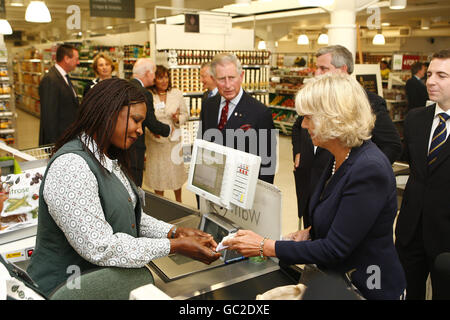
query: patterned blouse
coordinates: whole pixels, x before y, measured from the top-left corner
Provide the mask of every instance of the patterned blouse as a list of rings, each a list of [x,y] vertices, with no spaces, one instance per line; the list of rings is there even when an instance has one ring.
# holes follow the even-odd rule
[[[168,255],[170,251],[170,242],[167,235],[172,225],[156,219],[142,212],[140,227],[140,237],[136,238],[124,233],[113,233],[112,228],[105,219],[98,192],[98,184],[96,178],[83,158],[73,153],[67,153],[54,160],[48,171],[43,192],[44,199],[48,206],[49,212],[58,226],[64,233],[71,246],[86,260],[96,265],[135,268],[142,267],[151,260]],[[108,171],[115,174],[123,184],[128,192],[135,206],[137,200],[128,180],[116,160],[112,160],[106,157],[103,163],[97,158]],[[96,145],[88,145],[89,149],[96,155]],[[81,140],[86,141],[84,135]]]

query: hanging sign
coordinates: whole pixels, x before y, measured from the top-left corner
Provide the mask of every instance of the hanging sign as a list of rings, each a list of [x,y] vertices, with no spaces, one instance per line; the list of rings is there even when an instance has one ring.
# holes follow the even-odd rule
[[[90,0],[90,17],[99,17],[122,18],[128,18],[135,19],[135,0]]]
[[[402,70],[410,70],[412,65],[416,62],[420,61],[420,56],[418,55],[403,55],[402,66]]]

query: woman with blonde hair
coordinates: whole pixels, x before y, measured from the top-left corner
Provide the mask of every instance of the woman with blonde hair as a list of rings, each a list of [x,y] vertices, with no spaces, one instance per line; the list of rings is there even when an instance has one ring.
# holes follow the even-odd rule
[[[106,79],[113,78],[112,74],[115,68],[112,58],[106,53],[100,52],[94,58],[92,66],[94,72],[97,78],[92,80],[87,83],[84,89],[83,98],[91,88],[101,81]]]
[[[404,273],[395,250],[393,239],[393,224],[397,211],[396,183],[390,162],[370,139],[375,120],[365,91],[355,79],[345,74],[327,74],[316,78],[306,84],[296,95],[296,108],[298,113],[304,116],[302,127],[308,130],[314,145],[324,148],[332,153],[333,158],[324,172],[311,199],[309,212],[311,227],[288,235],[289,241],[275,241],[246,230],[238,232],[235,238],[224,243],[245,256],[273,256],[288,264],[316,264],[318,268],[326,273],[337,274],[354,286],[365,299],[402,299],[406,285]]]

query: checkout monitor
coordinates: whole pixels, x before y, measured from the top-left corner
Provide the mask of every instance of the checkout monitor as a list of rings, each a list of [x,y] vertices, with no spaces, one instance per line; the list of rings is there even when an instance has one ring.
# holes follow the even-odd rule
[[[247,153],[204,140],[196,139],[194,144],[188,180],[187,189],[206,199],[226,208],[230,209],[232,203],[245,209],[252,209],[254,198],[259,172],[261,161],[261,157]]]

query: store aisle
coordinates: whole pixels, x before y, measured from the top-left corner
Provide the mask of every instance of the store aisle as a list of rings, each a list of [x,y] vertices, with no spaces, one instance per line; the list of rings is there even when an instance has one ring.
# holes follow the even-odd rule
[[[278,170],[275,176],[275,185],[281,190],[282,198],[282,233],[285,234],[291,232],[296,231],[298,226],[297,208],[294,177],[292,171],[293,166],[292,159],[292,153],[291,138],[280,134],[279,141],[279,149]],[[17,121],[17,144],[16,146],[19,150],[38,147],[39,125],[39,119],[19,109],[16,109],[18,114]],[[184,184],[182,194],[183,202],[186,206],[196,207],[196,202],[195,195],[186,189],[186,184]],[[174,192],[170,191],[166,191],[165,196],[175,202]]]
[[[39,118],[36,117],[17,108],[16,109],[17,117],[16,121],[17,137],[16,135],[17,142],[15,148],[20,150],[38,147],[39,137]]]

